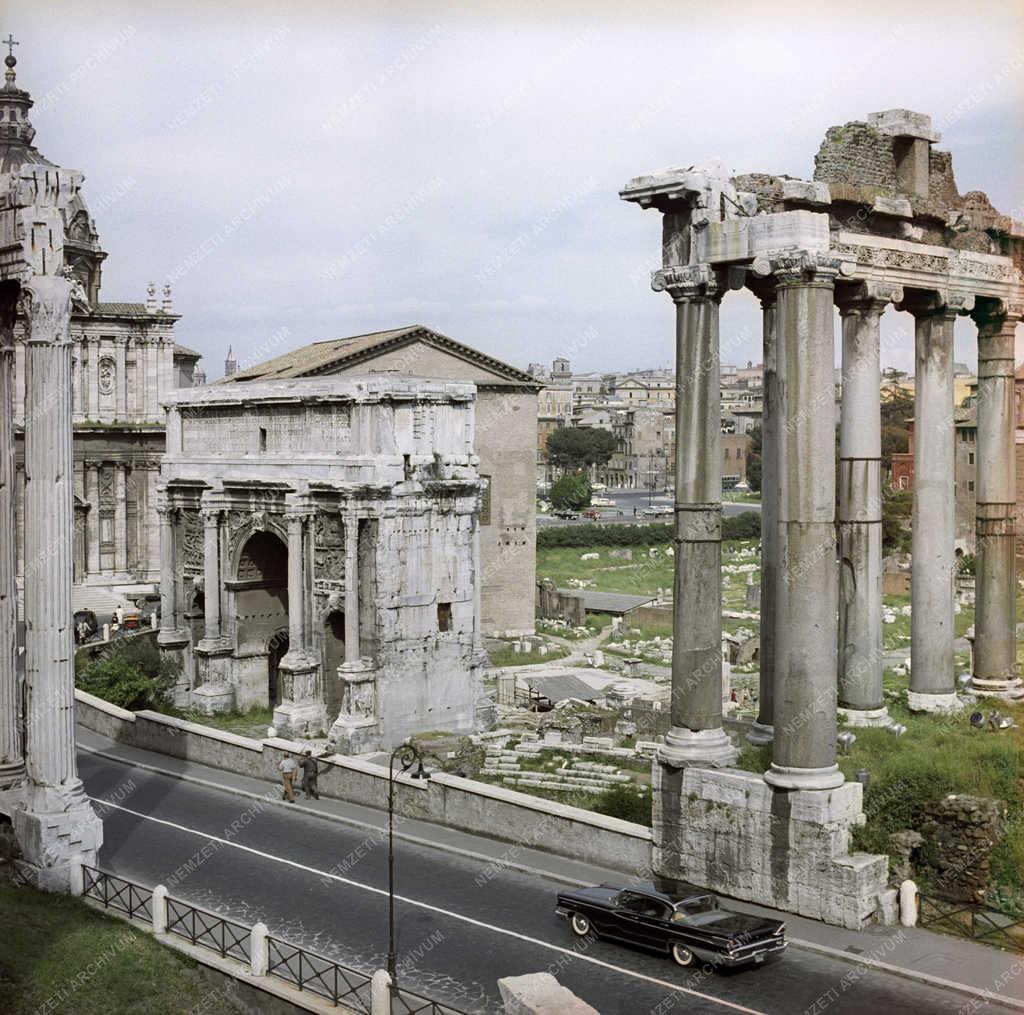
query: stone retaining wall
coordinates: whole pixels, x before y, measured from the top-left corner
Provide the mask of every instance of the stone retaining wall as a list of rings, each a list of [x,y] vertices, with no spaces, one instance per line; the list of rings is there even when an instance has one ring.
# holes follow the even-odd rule
[[[400,777],[396,785],[396,813],[404,817],[423,820],[641,876],[650,873],[651,830],[647,827],[440,772],[426,782]],[[88,729],[123,744],[274,783],[279,779],[277,766],[285,753],[303,751],[306,744],[278,738],[255,740],[150,711],[129,712],[76,689],[76,721]],[[385,767],[347,756],[333,755],[323,760],[318,788],[322,796],[378,808],[386,805],[388,772]]]

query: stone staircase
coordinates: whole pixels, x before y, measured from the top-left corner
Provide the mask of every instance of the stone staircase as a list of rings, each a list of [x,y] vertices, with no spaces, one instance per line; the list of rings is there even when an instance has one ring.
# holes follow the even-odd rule
[[[95,613],[98,621],[101,625],[109,621],[114,609],[119,605],[126,609],[132,605],[124,596],[113,592],[108,587],[94,587],[86,585],[73,585],[72,590],[72,607],[73,611],[88,609]]]
[[[500,777],[503,784],[513,788],[526,789],[541,789],[565,792],[581,791],[595,794],[599,794],[617,784],[628,784],[632,782],[631,776],[612,765],[572,759],[551,770],[521,769],[521,762],[527,758],[535,758],[543,744],[527,742],[512,750],[488,745],[482,770],[483,774]]]

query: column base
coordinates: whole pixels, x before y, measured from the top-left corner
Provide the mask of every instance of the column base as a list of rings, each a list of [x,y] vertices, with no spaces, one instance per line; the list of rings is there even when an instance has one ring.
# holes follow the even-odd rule
[[[752,746],[767,746],[774,742],[774,726],[762,723],[755,720],[746,735],[746,739]]]
[[[26,775],[25,764],[23,760],[18,762],[4,765],[0,765],[0,791],[7,790],[24,782]]]
[[[1024,700],[1024,683],[1018,678],[1007,680],[992,680],[982,679],[972,676],[971,680],[967,687],[968,692],[985,697],[994,697],[1002,700],[1011,701]],[[0,780],[2,780],[2,769],[0,769]]]
[[[683,768],[689,766],[730,767],[735,761],[739,753],[722,727],[698,731],[692,731],[684,727],[674,727],[669,730],[657,756],[659,763],[674,768]]]
[[[188,695],[188,702],[192,709],[204,715],[212,715],[231,712],[235,709],[235,689],[231,684],[215,683],[205,683],[191,691]]]
[[[864,727],[885,727],[892,724],[892,720],[888,713],[887,707],[883,707],[876,709],[860,709],[839,707],[837,710],[840,715],[845,717],[840,724],[845,726]]]
[[[67,893],[72,891],[72,861],[94,866],[103,840],[103,825],[86,796],[81,783],[77,781],[66,787],[32,787],[25,796],[24,805],[15,810],[12,816],[13,827],[23,857],[15,862],[20,875],[32,886],[41,890]]]
[[[845,783],[845,778],[836,764],[820,768],[801,768],[777,765],[773,761],[770,768],[763,776],[766,783],[781,789],[808,790],[824,790],[835,789]]]
[[[170,650],[174,650],[183,649],[190,642],[190,632],[186,629],[165,628],[161,627],[158,632],[157,637],[157,644],[161,649]]]
[[[951,713],[959,711],[964,708],[964,703],[956,692],[942,693],[931,693],[908,691],[908,708],[913,712],[940,713]]]
[[[306,701],[302,702],[283,702],[273,709],[273,724],[280,736],[290,735],[294,737],[314,737],[322,735],[326,724],[323,703],[319,701]]]

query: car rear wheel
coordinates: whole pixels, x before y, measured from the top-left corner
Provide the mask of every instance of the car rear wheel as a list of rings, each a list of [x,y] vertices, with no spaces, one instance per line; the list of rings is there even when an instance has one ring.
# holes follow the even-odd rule
[[[589,920],[583,915],[579,913],[574,913],[571,918],[571,926],[574,933],[579,937],[584,938],[591,935],[591,926]]]
[[[694,955],[690,950],[679,944],[673,944],[671,948],[671,954],[674,961],[679,965],[685,967],[691,966],[694,962]]]

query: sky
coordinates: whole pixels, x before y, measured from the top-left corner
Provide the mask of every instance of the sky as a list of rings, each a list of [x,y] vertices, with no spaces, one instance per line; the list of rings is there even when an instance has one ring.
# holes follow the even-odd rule
[[[999,210],[1024,220],[1024,141],[1022,137],[1024,5],[975,0],[967,18],[962,4],[939,0],[841,5],[776,2],[512,3],[189,3],[35,2],[3,13],[0,35],[18,38],[18,85],[33,93],[37,148],[53,162],[85,173],[84,193],[106,250],[102,299],[143,301],[148,281],[173,285],[178,341],[203,353],[209,379],[220,376],[229,344],[244,367],[312,341],[417,323],[428,326],[517,366],[568,355],[575,370],[623,370],[671,365],[674,311],[668,296],[650,292],[649,275],[660,259],[660,216],[617,198],[626,180],[654,168],[721,158],[737,172],[762,171],[811,178],[814,155],[827,128],[896,106],[928,113],[953,157],[959,190],[984,189]],[[730,292],[721,310],[722,361],[760,360],[760,312],[752,295]],[[883,319],[882,363],[913,369],[913,319],[889,310]],[[959,321],[956,359],[974,365],[974,325]]]

